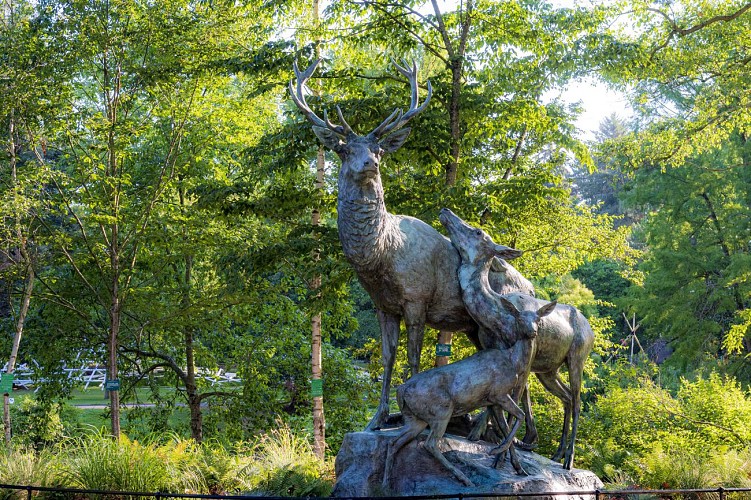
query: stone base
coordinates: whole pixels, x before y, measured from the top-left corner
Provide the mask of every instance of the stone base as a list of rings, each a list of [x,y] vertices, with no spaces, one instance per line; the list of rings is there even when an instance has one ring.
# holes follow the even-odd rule
[[[399,429],[372,432],[359,432],[347,434],[336,458],[336,481],[333,497],[380,496],[398,496],[415,495],[493,493],[502,494],[589,491],[604,487],[602,483],[593,472],[578,469],[566,470],[559,464],[534,453],[517,450],[520,461],[528,476],[517,475],[507,459],[497,470],[492,467],[493,459],[488,452],[496,446],[483,441],[475,442],[445,434],[442,450],[449,461],[456,465],[476,486],[472,488],[463,485],[428,452],[421,446],[428,433],[423,434],[400,450],[396,455],[392,476],[387,489],[382,487],[387,445],[399,435]],[[542,500],[565,499],[593,499],[594,495],[573,495],[557,496],[544,495],[521,498]]]

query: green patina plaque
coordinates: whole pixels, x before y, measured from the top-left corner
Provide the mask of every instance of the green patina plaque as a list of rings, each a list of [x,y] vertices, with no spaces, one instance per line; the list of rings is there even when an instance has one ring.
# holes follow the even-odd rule
[[[312,397],[322,397],[323,395],[323,383],[322,379],[312,379],[311,382],[311,393]]]
[[[119,391],[121,387],[121,384],[119,379],[114,379],[112,380],[106,380],[105,385],[105,389],[108,391]]]
[[[436,345],[436,356],[450,356],[451,354],[451,344],[440,344],[440,343]]]
[[[14,377],[13,373],[3,373],[0,379],[0,394],[10,393],[12,392],[12,388]]]

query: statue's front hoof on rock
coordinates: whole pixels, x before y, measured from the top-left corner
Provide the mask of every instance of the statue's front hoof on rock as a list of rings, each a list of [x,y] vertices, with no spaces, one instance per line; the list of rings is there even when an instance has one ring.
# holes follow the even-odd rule
[[[484,442],[473,442],[446,434],[442,447],[446,459],[459,469],[473,486],[465,485],[439,462],[423,445],[426,432],[405,446],[395,455],[391,477],[383,478],[388,445],[399,435],[399,429],[387,431],[347,433],[336,459],[336,471],[337,481],[333,493],[335,497],[374,496],[392,495],[399,496],[413,495],[491,493],[505,494],[524,493],[542,493],[537,499],[554,499],[543,492],[591,491],[604,486],[592,472],[575,469],[568,471],[560,465],[534,453],[517,450],[518,459],[529,476],[518,475],[509,463],[499,469],[492,468],[495,457],[489,454],[496,445]],[[580,495],[572,494],[567,499],[593,500],[594,495]]]

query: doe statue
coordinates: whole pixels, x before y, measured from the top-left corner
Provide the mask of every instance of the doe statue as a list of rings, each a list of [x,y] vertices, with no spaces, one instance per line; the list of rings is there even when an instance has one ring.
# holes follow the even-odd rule
[[[496,454],[495,467],[500,463],[499,459],[507,450],[511,449],[511,462],[517,474],[526,475],[514,452],[513,439],[525,415],[517,403],[526,385],[532,359],[540,320],[554,310],[556,303],[546,304],[536,311],[519,310],[489,287],[488,276],[493,257],[504,255],[508,248],[495,244],[489,237],[476,241],[475,261],[461,263],[460,282],[467,310],[477,320],[483,334],[503,336],[510,347],[488,348],[460,361],[426,371],[413,376],[397,389],[397,401],[405,422],[404,428],[396,439],[388,445],[383,481],[383,488],[388,490],[395,453],[415,438],[429,425],[430,432],[423,446],[458,479],[467,486],[474,486],[470,479],[444,457],[437,446],[445,432],[450,419],[483,407],[495,405],[509,413],[515,421],[510,431],[504,418],[495,419],[504,427],[505,440],[490,452]],[[507,315],[513,318],[500,323],[496,318]]]
[[[379,429],[385,422],[389,413],[389,394],[401,320],[405,322],[408,338],[408,359],[412,375],[418,372],[425,325],[447,331],[464,331],[478,348],[477,325],[464,306],[457,277],[460,260],[459,255],[449,240],[429,225],[413,217],[391,214],[386,210],[380,167],[384,154],[396,151],[407,139],[410,129],[402,127],[428,106],[432,92],[431,84],[427,84],[427,96],[420,106],[418,99],[417,68],[395,65],[400,74],[408,80],[411,88],[411,102],[408,111],[397,110],[367,135],[359,135],[346,123],[340,108],[336,108],[340,124],[333,124],[324,111],[323,120],[313,112],[305,100],[305,84],[317,67],[319,60],[301,72],[295,64],[296,85],[290,81],[290,93],[295,104],[313,125],[313,131],[324,144],[339,156],[341,163],[338,179],[338,231],[344,254],[377,309],[382,341],[383,383],[378,409],[368,425],[367,430]],[[504,293],[514,291],[533,293],[533,286],[510,265],[497,260],[490,273],[489,281],[494,290]],[[520,255],[518,251],[508,248],[499,254],[502,259],[512,259]]]
[[[479,300],[473,292],[473,284],[478,278],[472,265],[466,264],[474,262],[481,256],[484,247],[491,239],[483,230],[468,225],[448,209],[442,209],[439,218],[449,234],[451,241],[460,253],[463,265],[460,270],[460,281],[465,288],[464,298],[468,310],[475,313],[475,317],[483,327],[480,332],[484,344],[490,348],[495,340],[500,348],[506,346],[514,340],[509,331],[518,328],[518,323],[503,325],[514,311],[540,311],[553,304],[555,308],[541,319],[537,333],[536,348],[532,359],[531,368],[545,388],[560,399],[564,406],[564,422],[559,446],[552,459],[558,461],[564,458],[564,468],[571,469],[573,465],[575,441],[581,405],[581,388],[584,364],[593,347],[594,335],[586,318],[573,306],[551,303],[520,293],[505,293],[502,302],[507,314],[497,314],[495,308],[483,309],[484,305],[482,295],[490,292],[488,284],[474,285],[480,287]],[[565,363],[568,369],[570,386],[560,379],[558,370]]]

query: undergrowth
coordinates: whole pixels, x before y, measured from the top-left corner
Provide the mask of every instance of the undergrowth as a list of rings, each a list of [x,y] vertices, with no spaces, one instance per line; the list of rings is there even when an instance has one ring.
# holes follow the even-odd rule
[[[253,443],[241,443],[230,449],[213,442],[200,444],[175,436],[139,442],[123,436],[116,440],[102,432],[93,432],[81,437],[64,440],[40,451],[29,447],[12,447],[0,451],[0,483],[4,484],[133,492],[151,492],[205,494],[260,494],[278,496],[327,496],[331,491],[333,483],[332,463],[318,460],[313,454],[309,443],[286,428],[281,428]],[[25,497],[26,491],[1,490],[0,500]]]

